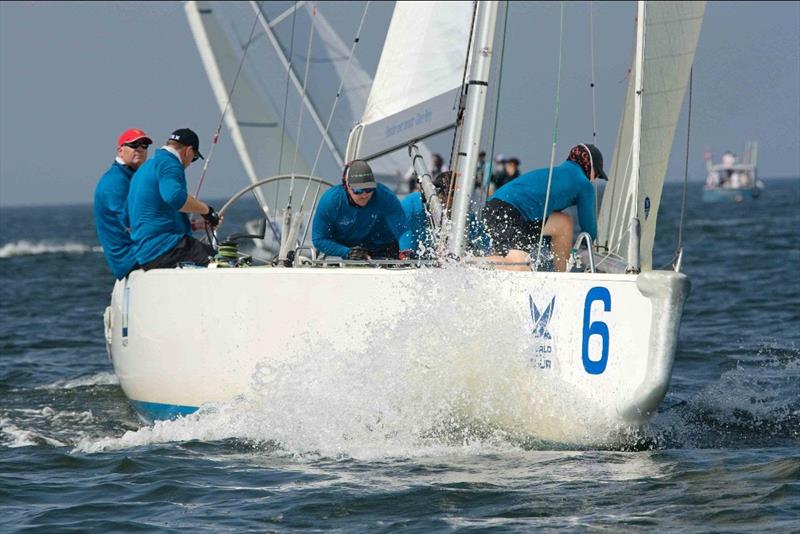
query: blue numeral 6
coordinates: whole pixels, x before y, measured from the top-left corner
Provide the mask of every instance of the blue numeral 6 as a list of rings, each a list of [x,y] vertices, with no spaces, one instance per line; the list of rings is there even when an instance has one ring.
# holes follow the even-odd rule
[[[601,321],[590,322],[591,308],[593,302],[600,301],[604,303],[604,311],[609,312],[611,309],[611,299],[609,291],[604,287],[593,287],[587,294],[585,302],[583,324],[582,355],[583,366],[587,373],[592,374],[602,374],[605,370],[607,365],[609,346],[609,330],[607,324]],[[589,338],[594,335],[599,335],[602,340],[602,351],[600,360],[594,361],[589,358]]]

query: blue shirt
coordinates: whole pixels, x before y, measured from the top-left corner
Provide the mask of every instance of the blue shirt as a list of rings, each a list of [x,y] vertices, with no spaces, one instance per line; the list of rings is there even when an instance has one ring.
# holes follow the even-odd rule
[[[188,215],[179,211],[188,198],[184,166],[173,154],[163,148],[157,150],[153,158],[144,163],[133,176],[128,197],[128,210],[131,223],[131,235],[134,242],[136,259],[139,264],[144,265],[174,248],[184,236],[192,234]]]
[[[129,223],[127,215],[127,200],[131,178],[134,172],[132,169],[115,161],[109,169],[100,179],[96,187],[94,195],[94,212],[96,229],[99,241],[103,249],[105,259],[115,278],[120,279],[124,278],[136,264],[133,241],[129,232]]]
[[[573,205],[577,206],[579,223],[582,230],[588,232],[594,240],[597,232],[594,210],[594,188],[579,165],[571,161],[566,161],[559,166],[554,167],[547,216],[554,212],[563,210]],[[524,174],[498,189],[489,200],[496,199],[512,205],[529,221],[542,220],[549,172],[549,168],[542,168]]]
[[[426,212],[423,205],[421,192],[417,191],[408,195],[402,200],[401,205],[406,217],[407,230],[401,237],[399,241],[399,246],[400,250],[411,250],[417,252],[422,252],[419,249],[421,243],[426,249],[433,247],[433,239],[428,229]]]
[[[351,247],[360,246],[370,250],[386,247],[399,239],[406,230],[405,214],[398,199],[389,188],[381,184],[377,184],[377,188],[367,204],[361,208],[348,201],[347,192],[342,184],[330,188],[321,197],[313,220],[312,241],[317,249],[329,256],[347,257]]]

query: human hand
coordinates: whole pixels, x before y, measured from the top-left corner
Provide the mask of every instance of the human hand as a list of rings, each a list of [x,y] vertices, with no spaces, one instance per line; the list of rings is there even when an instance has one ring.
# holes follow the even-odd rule
[[[199,219],[191,219],[190,224],[191,222],[191,227],[192,231],[200,231],[205,229],[206,228],[206,224],[205,220]]]
[[[347,259],[354,260],[367,260],[371,259],[369,255],[369,251],[361,246],[356,246],[351,248],[348,254]]]
[[[416,255],[414,251],[410,249],[408,249],[400,251],[398,256],[400,260],[405,260],[414,259]]]
[[[215,228],[221,223],[222,219],[216,211],[211,205],[208,205],[208,212],[202,215],[206,222],[207,226],[211,226],[211,228]]]

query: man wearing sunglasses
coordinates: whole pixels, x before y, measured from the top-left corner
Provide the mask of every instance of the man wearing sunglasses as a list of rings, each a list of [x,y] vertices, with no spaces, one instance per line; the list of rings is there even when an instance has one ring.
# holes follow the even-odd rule
[[[153,142],[142,130],[134,128],[125,131],[118,137],[115,161],[98,182],[94,195],[94,210],[96,231],[103,250],[105,259],[115,278],[122,279],[137,266],[132,239],[130,234],[126,208],[132,174],[147,160],[148,148]]]
[[[330,188],[321,197],[313,220],[312,241],[315,247],[324,254],[354,260],[397,258],[399,254],[398,241],[406,230],[405,215],[398,199],[389,188],[376,182],[371,168],[365,161],[355,160],[345,167],[341,184]]]
[[[136,260],[144,270],[175,267],[183,262],[190,262],[200,266],[208,265],[210,256],[214,252],[212,248],[191,236],[192,228],[188,214],[193,213],[202,215],[207,225],[214,229],[222,219],[212,207],[188,194],[185,171],[191,163],[203,157],[199,150],[199,137],[191,129],[183,128],[174,131],[164,145],[134,174],[128,198],[128,207],[131,224],[131,232],[136,252]]]

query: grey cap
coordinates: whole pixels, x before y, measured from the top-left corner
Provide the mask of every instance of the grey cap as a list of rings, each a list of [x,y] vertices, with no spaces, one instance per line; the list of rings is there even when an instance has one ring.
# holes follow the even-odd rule
[[[348,166],[346,172],[346,182],[350,187],[359,189],[366,188],[376,188],[377,186],[373,173],[369,165],[364,160],[353,160]]]

